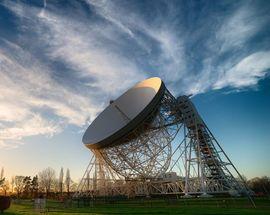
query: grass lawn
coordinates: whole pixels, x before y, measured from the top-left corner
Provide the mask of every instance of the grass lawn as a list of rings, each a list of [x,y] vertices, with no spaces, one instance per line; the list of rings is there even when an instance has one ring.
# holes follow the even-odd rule
[[[65,208],[62,203],[54,201],[48,201],[47,204],[46,214],[93,214],[169,214],[205,215],[209,214],[214,215],[214,214],[239,215],[265,215],[270,214],[270,199],[254,199],[258,208],[252,208],[248,201],[245,199],[220,199],[212,198],[210,199],[182,199],[170,201],[171,200],[144,200],[124,201],[120,201],[112,203],[99,202],[91,203],[88,206],[74,202],[71,206]],[[39,214],[33,208],[33,203],[27,199],[18,203],[12,203],[10,209],[6,210],[4,214],[26,214],[24,215]]]

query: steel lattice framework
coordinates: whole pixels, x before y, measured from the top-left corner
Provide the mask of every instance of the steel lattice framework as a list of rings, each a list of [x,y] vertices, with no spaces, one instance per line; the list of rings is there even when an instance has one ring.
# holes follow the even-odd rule
[[[155,178],[165,173],[168,168],[169,168],[172,154],[172,148],[171,143],[178,132],[181,124],[175,123],[177,114],[171,114],[172,104],[176,102],[173,96],[167,91],[164,95],[158,108],[153,110],[151,114],[146,118],[142,124],[126,136],[121,139],[121,144],[99,150],[103,158],[110,167],[118,173],[127,179],[138,178],[142,178],[146,179]]]
[[[188,197],[195,194],[205,196],[221,193],[228,193],[231,195],[238,195],[243,194],[248,195],[249,191],[237,170],[198,113],[195,107],[187,95],[176,98],[166,89],[160,103],[143,122],[135,129],[122,138],[120,141],[112,146],[96,150],[92,150],[93,156],[80,183],[75,197],[82,195],[121,195],[134,196],[143,195],[178,194]]]

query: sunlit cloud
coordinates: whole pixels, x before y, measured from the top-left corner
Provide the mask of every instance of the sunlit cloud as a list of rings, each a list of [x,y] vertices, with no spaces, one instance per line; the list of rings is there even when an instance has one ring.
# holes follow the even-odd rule
[[[1,3],[13,16],[17,34],[13,39],[6,37],[0,38],[0,147],[12,147],[23,143],[24,138],[37,135],[51,136],[62,131],[69,125],[77,126],[79,131],[85,126],[107,105],[109,100],[114,98],[138,81],[151,76],[160,76],[174,94],[198,94],[218,89],[229,88],[236,90],[256,86],[259,81],[267,76],[270,67],[269,62],[269,47],[263,48],[249,45],[251,40],[269,23],[269,16],[263,12],[245,3],[236,4],[228,13],[221,13],[219,19],[207,19],[204,23],[204,13],[196,19],[199,24],[193,28],[184,22],[185,10],[179,6],[177,10],[174,2],[166,2],[160,11],[153,7],[151,19],[146,17],[139,10],[114,1],[91,1],[86,0],[78,2],[72,1],[64,10],[59,10],[56,2],[45,2],[39,6],[19,2],[5,1]]]
[[[230,69],[224,72],[214,86],[215,89],[219,89],[224,87],[231,86],[229,87],[240,88],[247,87],[256,85],[260,79],[261,79],[267,74],[267,70],[269,70],[270,68],[270,53],[269,51],[267,52],[257,52],[250,55],[243,59]]]
[[[52,136],[53,135],[61,131],[61,128],[56,124],[45,119],[40,116],[35,114],[31,114],[26,118],[22,121],[17,122],[5,127],[0,130],[0,147],[9,148],[15,148],[20,145],[22,144],[22,138],[27,137],[38,135]]]
[[[5,142],[14,140],[16,144],[24,137],[39,135],[46,135],[50,136],[61,131],[66,124],[72,124],[82,126],[88,118],[95,115],[97,111],[94,104],[91,104],[90,99],[74,93],[69,89],[56,82],[52,79],[50,74],[47,69],[39,65],[29,53],[18,46],[9,42],[5,42],[8,49],[8,54],[2,49],[0,53],[1,68],[0,73],[1,77],[0,82],[0,122],[2,122],[0,136],[1,146],[6,146]],[[52,114],[51,119],[48,119],[48,114]]]

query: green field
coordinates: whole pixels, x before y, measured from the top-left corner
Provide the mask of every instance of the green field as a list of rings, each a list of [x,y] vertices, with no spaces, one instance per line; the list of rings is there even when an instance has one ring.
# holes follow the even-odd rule
[[[196,199],[150,200],[117,201],[113,202],[107,202],[103,201],[95,202],[79,202],[74,202],[68,205],[55,201],[48,201],[47,204],[45,214],[116,214],[188,214],[201,215],[212,214],[237,215],[241,214],[254,215],[270,215],[270,200],[261,198],[255,200],[257,208],[253,208],[247,200],[248,199],[232,199],[212,198],[210,199]],[[36,214],[40,214],[39,212],[35,212],[33,204],[30,200],[22,200],[19,202],[13,202],[10,209],[6,210],[4,214],[23,214],[27,215]]]

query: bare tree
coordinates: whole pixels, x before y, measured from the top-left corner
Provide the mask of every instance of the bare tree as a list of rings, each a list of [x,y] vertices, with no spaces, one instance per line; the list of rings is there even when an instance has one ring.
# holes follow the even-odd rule
[[[76,192],[77,190],[78,184],[72,181],[70,188],[71,193],[72,192]]]
[[[71,170],[67,169],[65,182],[67,190],[68,195],[69,197],[70,190],[71,180],[70,175],[70,171]]]
[[[55,174],[55,170],[50,167],[49,167],[45,169],[39,173],[39,179],[40,187],[45,190],[47,196],[48,196],[52,188],[53,183],[55,180],[56,179]]]
[[[16,177],[12,176],[10,184],[11,186],[11,193],[15,192],[14,191],[15,183],[15,178]]]
[[[15,176],[14,181],[15,189],[17,193],[17,197],[19,198],[24,188],[24,178],[26,177],[22,176]]]
[[[10,186],[9,185],[9,181],[7,180],[5,180],[5,181],[2,185],[1,187],[4,194],[6,197],[8,190],[9,192]]]
[[[3,179],[4,177],[4,168],[2,166],[1,170],[0,179]]]
[[[38,175],[34,176],[31,182],[31,186],[30,187],[31,191],[31,195],[32,197],[36,197],[38,194],[39,187],[38,184],[38,176],[36,176]]]
[[[25,176],[24,181],[23,179],[24,187],[23,189],[24,197],[28,198],[31,193],[30,194],[31,188],[31,177],[29,176]]]
[[[265,195],[270,196],[270,177],[264,176],[262,177],[256,177],[252,179],[251,178],[248,182],[249,187],[256,193],[259,195]]]
[[[62,196],[63,190],[63,179],[64,177],[63,168],[62,166],[60,171],[59,178],[59,182],[58,180],[59,186],[59,190]]]
[[[9,187],[8,185],[8,181],[6,179],[5,181],[4,172],[4,168],[2,167],[0,175],[0,192],[2,192],[4,193],[5,196]]]
[[[1,179],[0,180],[0,187],[4,184],[5,178]]]
[[[4,175],[4,168],[2,167],[0,175],[0,187],[4,184],[5,180]]]

